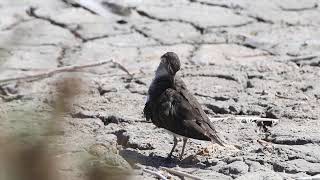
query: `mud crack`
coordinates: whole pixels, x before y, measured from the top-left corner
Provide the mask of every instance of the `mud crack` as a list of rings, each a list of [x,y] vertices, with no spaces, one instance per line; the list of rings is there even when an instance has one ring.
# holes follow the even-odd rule
[[[50,18],[51,17],[42,16],[36,13],[37,8],[31,7],[25,12],[31,17],[35,17],[34,18],[43,20],[48,22],[53,25],[64,29],[70,32],[76,39],[80,39],[83,43],[85,40],[85,38],[80,35],[76,30],[76,29],[70,27],[66,24],[62,23]]]
[[[235,5],[219,4],[211,2],[206,2],[194,0],[188,0],[192,3],[198,3],[204,5],[218,7],[229,9],[235,10],[236,9],[240,10],[245,9],[239,5]]]
[[[187,21],[179,19],[166,19],[153,16],[144,11],[136,9],[135,9],[137,13],[141,16],[145,17],[149,19],[155,20],[160,22],[164,22],[168,21],[184,23],[188,24],[194,27],[200,34],[204,34],[205,32],[205,28],[195,24],[196,23],[194,23]]]
[[[60,0],[66,4],[75,8],[80,8],[89,12],[92,14],[96,15],[98,14],[88,8],[70,0]]]
[[[130,28],[139,34],[145,37],[146,38],[151,39],[155,41],[160,45],[165,45],[162,41],[158,39],[153,37],[147,33],[146,33],[142,30],[136,27],[137,26],[133,26]]]

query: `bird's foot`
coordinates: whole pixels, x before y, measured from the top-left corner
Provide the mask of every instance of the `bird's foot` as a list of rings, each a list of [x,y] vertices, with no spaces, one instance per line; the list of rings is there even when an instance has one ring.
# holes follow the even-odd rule
[[[180,154],[179,159],[180,161],[183,160],[183,154]]]
[[[171,154],[169,154],[166,159],[167,161],[171,161],[175,160],[182,161],[185,159],[187,158],[183,158],[183,154],[180,154],[179,157],[174,156]]]
[[[168,156],[166,158],[167,161],[172,161],[174,158],[171,152],[169,155],[168,153]]]

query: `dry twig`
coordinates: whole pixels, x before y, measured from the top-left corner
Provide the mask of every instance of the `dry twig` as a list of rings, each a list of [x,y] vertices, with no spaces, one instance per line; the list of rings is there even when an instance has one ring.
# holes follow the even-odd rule
[[[274,124],[278,123],[279,120],[278,119],[266,118],[259,117],[255,116],[230,116],[230,117],[214,118],[210,118],[211,121],[219,121],[227,119],[233,119],[237,120],[241,122],[257,122],[255,123],[264,122],[272,122],[272,124]]]
[[[293,98],[287,97],[279,94],[275,94],[275,96],[279,98],[286,99],[293,100]]]
[[[307,56],[301,56],[288,59],[286,60],[288,61],[297,62],[302,61],[315,59],[316,58],[320,56],[318,55],[309,55]]]
[[[201,178],[196,176],[183,172],[168,168],[164,167],[160,167],[161,170],[164,170],[174,175],[178,175],[177,176],[190,178],[196,180],[204,180]]]
[[[9,78],[0,80],[0,83],[4,83],[12,81],[16,81],[32,79],[39,78],[45,78],[50,77],[56,74],[64,72],[71,72],[86,68],[100,66],[109,63],[114,63],[113,59],[108,61],[103,61],[95,63],[82,65],[78,65],[62,67],[47,71],[48,72],[43,72],[31,75],[26,76]]]
[[[133,74],[132,74],[121,64],[117,62],[113,61],[111,62],[118,68],[127,73],[128,76],[130,76],[130,78],[133,78]]]
[[[144,168],[143,167],[143,171],[156,176],[163,180],[169,180],[159,172],[154,171]]]
[[[163,180],[168,180],[168,178],[167,178],[159,172],[153,171],[149,169],[146,169],[144,166],[137,164],[134,165],[136,166],[143,170],[143,171],[156,176]]]
[[[129,81],[133,80],[137,83],[142,85],[146,85],[147,84],[137,78],[136,79],[135,74],[130,73],[128,69],[127,71],[127,68],[118,62],[112,61],[112,63],[116,66],[114,67],[118,68],[126,73],[129,77],[128,81],[129,79]]]
[[[310,177],[301,177],[295,179],[297,180],[319,180],[320,178],[320,174],[317,174],[319,175],[315,175]]]

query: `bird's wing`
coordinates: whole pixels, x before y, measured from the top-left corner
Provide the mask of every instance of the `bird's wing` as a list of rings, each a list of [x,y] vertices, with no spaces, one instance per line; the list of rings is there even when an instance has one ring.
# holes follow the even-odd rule
[[[189,121],[186,123],[190,123],[192,127],[193,126],[200,126],[206,136],[208,136],[211,140],[212,141],[217,143],[222,146],[224,146],[222,140],[217,136],[217,132],[215,129],[213,124],[210,120],[206,114],[203,110],[200,104],[192,94],[186,89],[182,89],[180,92],[180,93],[192,107],[193,111],[194,112],[196,121]]]
[[[160,116],[158,117],[163,117],[162,119],[167,121],[160,124],[167,124],[168,127],[163,127],[170,130],[169,128],[172,127],[181,131],[180,134],[187,137],[194,136],[193,138],[207,139],[217,143],[223,146],[223,143],[217,135],[212,123],[210,121],[207,116],[202,114],[203,113],[205,114],[201,108],[200,104],[196,100],[192,95],[182,89],[168,89],[160,96],[160,106],[159,110]]]

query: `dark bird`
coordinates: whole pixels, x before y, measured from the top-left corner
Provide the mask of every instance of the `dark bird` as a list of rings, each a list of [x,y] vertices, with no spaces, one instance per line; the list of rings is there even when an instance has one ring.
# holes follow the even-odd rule
[[[168,156],[170,158],[178,142],[177,137],[183,137],[183,147],[180,155],[180,159],[182,158],[187,140],[189,138],[208,141],[224,146],[222,140],[217,136],[217,132],[209,119],[194,96],[189,92],[185,84],[180,77],[176,74],[180,69],[180,61],[176,53],[172,52],[168,52],[161,56],[161,61],[155,73],[155,77],[150,86],[148,92],[148,98],[144,108],[144,114],[147,121],[151,120],[156,126],[167,130],[173,134],[174,138],[174,144],[172,149]]]

